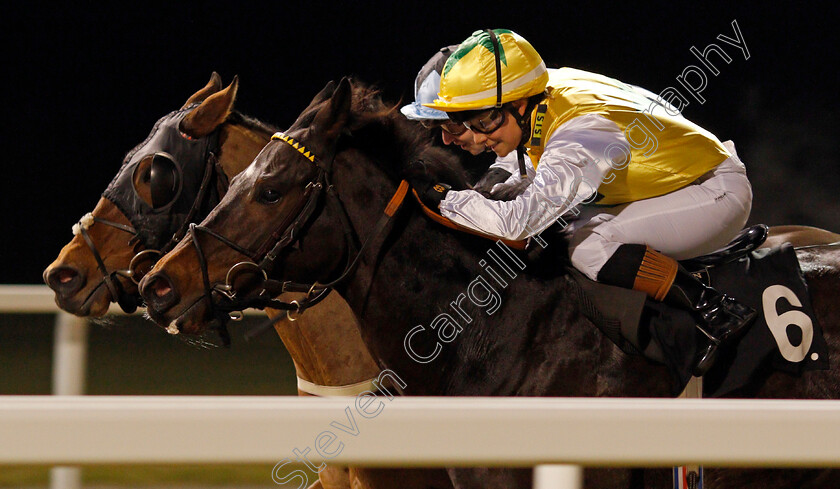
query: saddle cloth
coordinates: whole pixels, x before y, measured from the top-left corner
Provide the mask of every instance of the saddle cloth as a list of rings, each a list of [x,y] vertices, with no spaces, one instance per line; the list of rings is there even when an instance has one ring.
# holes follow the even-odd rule
[[[808,370],[829,369],[828,351],[821,328],[812,309],[809,293],[793,247],[786,244],[776,248],[756,250],[733,262],[703,268],[695,274],[708,284],[758,311],[759,315],[747,332],[733,348],[721,349],[716,363],[703,379],[706,397],[722,397],[753,388],[775,369],[797,376]],[[673,377],[672,391],[675,396],[683,389],[691,376],[691,366],[698,341],[695,322],[689,313],[646,298],[645,293],[596,283],[572,269],[571,275],[579,287],[584,314],[609,338],[628,354],[640,354],[651,360],[666,364]]]

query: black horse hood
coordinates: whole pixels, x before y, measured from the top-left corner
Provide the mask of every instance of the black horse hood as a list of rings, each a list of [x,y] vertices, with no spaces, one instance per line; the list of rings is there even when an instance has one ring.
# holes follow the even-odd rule
[[[212,176],[204,173],[215,171],[212,160],[218,144],[218,130],[203,138],[192,138],[180,131],[179,127],[182,120],[195,106],[194,105],[173,112],[158,120],[147,139],[127,155],[119,171],[102,195],[113,203],[130,221],[135,228],[142,242],[147,248],[161,249],[184,224],[194,205],[209,209],[220,201],[215,185],[208,185],[202,202],[196,202],[203,180]],[[148,202],[138,194],[133,181],[138,179],[147,181],[151,190]],[[134,175],[139,171],[145,175]]]

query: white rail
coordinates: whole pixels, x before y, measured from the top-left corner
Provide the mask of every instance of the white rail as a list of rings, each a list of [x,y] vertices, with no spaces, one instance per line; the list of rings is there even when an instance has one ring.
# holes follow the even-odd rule
[[[57,310],[52,291],[43,286],[0,286],[0,313],[57,313],[53,392],[59,396],[0,396],[0,464],[61,464],[80,465],[96,463],[143,464],[151,463],[276,462],[295,458],[293,450],[309,450],[306,460],[317,465],[327,457],[337,463],[378,466],[535,466],[535,487],[574,488],[582,486],[580,466],[668,466],[686,464],[751,467],[840,467],[840,448],[834,435],[840,431],[840,401],[698,400],[605,399],[415,398],[380,399],[381,413],[367,418],[354,398],[184,397],[80,396],[84,391],[87,321]],[[52,488],[80,488],[79,471],[73,466],[53,469]],[[123,313],[114,306],[109,313]]]
[[[74,316],[58,309],[55,303],[53,291],[43,285],[0,285],[0,313],[51,313],[56,314],[52,371],[52,392],[56,395],[80,395],[84,393],[86,381],[87,347],[87,334],[89,325],[86,319]],[[81,489],[81,472],[78,467],[56,466],[50,470],[50,489]],[[113,307],[109,312],[118,313],[123,312],[117,307]]]
[[[56,313],[52,374],[52,391],[54,395],[79,395],[84,394],[86,382],[88,320],[62,311],[56,307],[53,291],[43,285],[0,285],[0,313]],[[78,489],[82,488],[81,473],[79,467],[57,466],[50,470],[50,489]],[[107,314],[125,314],[116,304],[112,304]],[[246,314],[262,313],[260,311],[250,310]]]
[[[308,459],[316,464],[332,453],[334,463],[391,466],[442,466],[447,465],[528,466],[551,463],[610,466],[670,466],[686,462],[717,466],[788,467],[840,467],[840,401],[592,399],[560,398],[379,398],[365,408],[347,398],[233,397],[203,396],[11,396],[0,399],[0,462],[18,464],[71,464],[218,463],[275,462],[311,447]],[[373,413],[381,406],[376,417],[365,418],[363,412]]]
[[[56,306],[54,298],[54,292],[45,285],[0,285],[0,314],[5,313],[44,313],[67,314]],[[111,304],[107,314],[125,315],[125,313],[115,304]],[[250,308],[243,313],[258,315],[264,313]]]
[[[53,291],[46,286],[42,285],[0,285],[0,313],[56,313],[60,312],[55,303]]]

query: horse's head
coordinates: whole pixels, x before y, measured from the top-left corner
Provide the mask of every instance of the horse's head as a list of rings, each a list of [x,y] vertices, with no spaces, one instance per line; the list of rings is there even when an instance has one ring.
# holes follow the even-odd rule
[[[64,310],[82,316],[98,316],[106,313],[110,302],[118,302],[126,311],[133,311],[140,302],[137,283],[169,245],[171,239],[183,229],[186,221],[205,215],[218,199],[218,190],[212,177],[219,143],[219,127],[231,113],[238,86],[236,79],[224,90],[218,75],[214,72],[207,85],[189,98],[182,108],[163,117],[156,123],[149,136],[126,156],[121,167],[93,211],[85,216],[73,227],[74,237],[61,251],[58,257],[43,273],[44,280],[55,292],[56,303]]]
[[[287,132],[288,137],[301,139],[313,131],[324,136],[304,148],[298,144],[297,148],[278,137],[267,144],[249,167],[234,178],[224,198],[201,225],[192,229],[189,238],[180,243],[158,263],[141,283],[141,293],[146,301],[149,315],[163,326],[177,318],[180,332],[199,333],[213,319],[215,311],[210,302],[209,293],[238,294],[243,295],[254,279],[252,273],[263,274],[257,267],[272,246],[285,233],[299,232],[304,223],[297,219],[302,212],[314,212],[319,203],[309,198],[316,192],[325,191],[324,182],[316,180],[319,172],[317,155],[328,155],[342,123],[339,113],[347,111],[338,99],[329,99],[335,84],[330,84],[321,92]],[[297,242],[297,249],[308,247],[309,238]],[[219,288],[229,282],[232,290],[223,290]],[[330,238],[325,236],[319,243],[321,247]],[[326,100],[327,109],[319,110]],[[327,113],[337,114],[328,120]],[[283,250],[294,255],[296,250]],[[332,127],[323,130],[326,123]]]
[[[276,134],[250,166],[233,180],[227,194],[201,225],[193,228],[190,237],[161,259],[140,285],[150,316],[171,332],[201,333],[213,319],[224,320],[223,311],[245,306],[266,306],[254,298],[272,297],[285,290],[308,292],[307,298],[316,297],[325,284],[347,274],[362,242],[371,231],[372,222],[381,213],[412,158],[428,150],[429,132],[410,124],[381,101],[375,91],[344,79],[336,86],[331,83],[320,92],[286,132]],[[463,172],[452,171],[456,185],[465,185]],[[403,134],[406,141],[394,142],[395,133]],[[435,158],[453,158],[441,151]],[[285,283],[271,278],[281,276]]]

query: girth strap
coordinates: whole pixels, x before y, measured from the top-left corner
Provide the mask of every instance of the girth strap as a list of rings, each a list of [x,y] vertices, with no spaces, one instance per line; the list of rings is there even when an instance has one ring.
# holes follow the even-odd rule
[[[346,397],[357,396],[365,391],[375,392],[379,389],[374,382],[375,378],[370,379],[356,383],[338,386],[329,386],[316,384],[303,379],[297,376],[297,388],[302,392],[316,396],[325,397],[332,397],[341,396]]]

